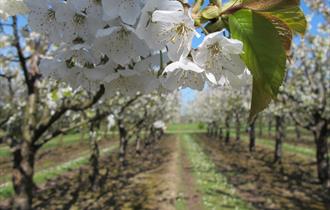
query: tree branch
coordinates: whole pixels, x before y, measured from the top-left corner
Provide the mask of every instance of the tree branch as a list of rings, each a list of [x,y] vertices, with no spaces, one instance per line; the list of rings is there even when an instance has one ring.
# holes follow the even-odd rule
[[[68,111],[83,111],[90,108],[99,101],[104,94],[105,93],[105,89],[104,85],[101,85],[99,91],[93,96],[92,100],[88,100],[84,103],[83,104],[79,103],[69,104],[71,103],[66,104],[64,101],[64,103],[60,108],[60,109],[55,112],[55,114],[50,117],[46,122],[39,125],[35,131],[33,140],[36,142],[50,127],[57,121]]]
[[[23,53],[23,49],[20,43],[20,39],[18,31],[17,18],[15,15],[12,19],[13,19],[13,27],[14,41],[14,45],[17,51],[19,62],[23,72],[25,80],[28,90],[28,94],[30,95],[34,93],[34,83],[32,79],[31,80],[31,76],[29,73],[26,60]]]

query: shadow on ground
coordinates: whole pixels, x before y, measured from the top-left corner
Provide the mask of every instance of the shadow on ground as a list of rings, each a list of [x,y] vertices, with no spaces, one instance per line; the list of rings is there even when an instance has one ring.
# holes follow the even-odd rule
[[[326,210],[330,209],[330,192],[317,183],[315,162],[307,157],[304,158],[290,154],[285,154],[283,158],[282,166],[272,164],[273,154],[271,150],[263,148],[258,148],[252,155],[248,150],[248,145],[242,142],[238,143],[233,143],[226,145],[218,140],[209,138],[204,135],[198,135],[199,143],[214,161],[220,173],[226,176],[231,184],[235,186],[241,198],[247,202],[251,203],[256,209],[269,210],[281,210],[285,209],[296,210]]]
[[[126,209],[133,210],[150,210],[157,209],[158,200],[166,200],[166,198],[162,198],[162,192],[156,187],[157,181],[149,182],[136,178],[147,174],[155,170],[168,160],[170,152],[167,147],[163,145],[167,143],[166,139],[150,147],[144,151],[141,155],[137,156],[132,146],[129,148],[127,157],[128,165],[124,169],[120,167],[118,160],[117,152],[113,152],[110,156],[103,158],[100,165],[100,175],[98,181],[98,186],[92,190],[89,183],[89,171],[88,167],[83,167],[78,170],[71,171],[53,180],[49,180],[45,185],[40,187],[41,189],[37,191],[33,203],[33,210],[44,210],[61,209],[66,210],[70,209],[99,210],[105,209],[110,210],[122,210]],[[4,207],[0,209],[10,209],[10,207]]]

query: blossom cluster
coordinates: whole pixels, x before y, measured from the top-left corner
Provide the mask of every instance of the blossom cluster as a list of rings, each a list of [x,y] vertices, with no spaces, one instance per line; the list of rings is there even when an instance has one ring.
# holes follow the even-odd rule
[[[137,92],[148,93],[154,90],[169,91],[187,87],[198,90],[202,90],[207,82],[210,85],[229,85],[233,87],[238,87],[249,82],[250,75],[239,55],[243,53],[243,45],[240,41],[227,38],[224,31],[206,34],[203,41],[195,50],[192,46],[193,38],[201,36],[196,27],[189,4],[181,0],[43,0],[16,0],[15,3],[22,2],[28,9],[28,14],[29,25],[33,31],[45,35],[54,46],[51,55],[41,61],[40,68],[43,74],[66,82],[75,87],[82,87],[89,90],[96,90],[102,83],[106,88],[107,95],[112,95],[118,91],[124,94],[133,95]],[[13,13],[0,7],[0,13]],[[12,7],[13,11],[18,7]],[[1,0],[7,2],[13,1]]]

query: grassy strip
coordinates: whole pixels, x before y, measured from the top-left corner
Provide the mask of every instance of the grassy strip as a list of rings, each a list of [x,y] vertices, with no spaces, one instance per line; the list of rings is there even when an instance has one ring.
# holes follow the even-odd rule
[[[217,170],[214,164],[202,150],[199,146],[190,135],[181,135],[181,140],[183,141],[183,145],[192,164],[193,174],[196,178],[197,184],[202,193],[203,203],[206,209],[223,210],[231,210],[235,209],[244,210],[248,210],[253,209],[249,205],[240,199],[235,192],[235,188],[229,184],[225,176],[221,175]]]
[[[34,177],[34,180],[36,184],[40,184],[45,182],[50,179],[54,178],[64,173],[65,172],[76,169],[88,163],[89,159],[89,155],[87,151],[83,156],[73,160],[67,162],[55,167],[49,169],[45,169],[36,173]],[[11,182],[7,182],[7,183],[1,185],[0,188],[0,198],[3,199],[11,197],[13,194],[13,187]],[[102,150],[100,151],[101,155],[103,155],[108,152],[112,151],[118,147],[114,145],[110,147]]]
[[[170,124],[167,129],[167,132],[180,132],[182,133],[184,131],[191,131],[206,132],[207,128],[204,124],[196,123],[193,123],[189,124]]]
[[[9,147],[5,146],[1,147],[0,148],[0,157],[9,157],[11,154]]]
[[[315,157],[316,153],[314,148],[310,148],[306,147],[293,145],[289,143],[283,143],[283,151],[295,154],[306,157]],[[259,139],[257,137],[257,144],[261,146],[263,146],[270,149],[274,149],[275,147],[275,142],[274,140],[264,139],[265,138]],[[244,135],[243,138],[243,140],[248,141],[249,139],[249,137]]]
[[[166,131],[166,134],[195,134],[202,133],[206,133],[206,131],[202,130],[170,130]]]
[[[81,134],[68,134],[63,137],[63,145],[70,145],[74,144],[79,143],[81,139],[80,140]],[[44,145],[45,146],[41,149],[48,149],[52,148],[57,147],[61,144],[61,137],[58,137],[56,138]],[[2,146],[4,147],[0,147],[0,157],[8,157],[11,155],[10,148],[7,146]],[[84,136],[87,137],[87,134]]]

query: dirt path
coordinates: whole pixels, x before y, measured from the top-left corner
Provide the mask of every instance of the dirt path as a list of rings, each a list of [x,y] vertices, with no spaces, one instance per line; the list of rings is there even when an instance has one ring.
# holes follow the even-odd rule
[[[247,202],[251,203],[256,209],[267,210],[280,210],[284,209],[297,210],[326,210],[330,209],[330,199],[329,192],[316,183],[315,166],[309,159],[298,157],[293,158],[286,154],[284,155],[282,167],[272,165],[273,151],[262,147],[257,147],[255,154],[249,154],[246,144],[236,145],[232,144],[228,145],[221,144],[218,140],[208,138],[204,135],[200,135],[196,137],[206,153],[212,158],[219,171],[227,177],[230,183],[236,187],[241,198]]]

